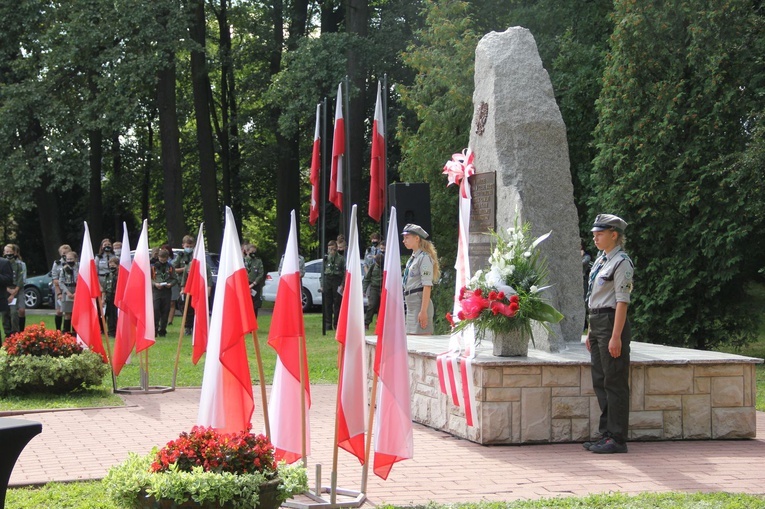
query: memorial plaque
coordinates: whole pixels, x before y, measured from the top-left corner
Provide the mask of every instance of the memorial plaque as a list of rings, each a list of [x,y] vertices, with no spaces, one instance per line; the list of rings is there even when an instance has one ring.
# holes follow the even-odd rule
[[[477,232],[484,233],[495,229],[496,191],[496,173],[492,172],[486,173],[478,173],[472,176],[471,191],[472,198],[471,203],[470,226],[471,232]]]
[[[478,173],[471,177],[471,196],[470,239],[469,258],[472,271],[485,268],[488,264],[488,258],[491,253],[490,237],[486,233],[495,229],[496,221],[495,217],[496,207],[496,173],[491,171],[486,173]]]

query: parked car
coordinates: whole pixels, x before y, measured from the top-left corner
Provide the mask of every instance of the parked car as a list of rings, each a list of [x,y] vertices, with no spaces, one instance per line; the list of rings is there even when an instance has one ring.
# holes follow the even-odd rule
[[[302,279],[301,284],[301,298],[304,312],[309,312],[313,306],[322,306],[321,280],[321,276],[323,268],[323,259],[315,259],[305,263],[305,274]],[[279,275],[278,271],[267,272],[264,284],[262,298],[266,301],[275,302],[279,279]],[[365,296],[363,304],[367,305],[367,300]]]
[[[53,305],[52,278],[50,272],[46,274],[26,278],[24,286],[24,298],[27,309],[36,309],[46,305]]]
[[[322,273],[323,263],[322,258],[305,262],[305,274],[302,279],[301,284],[302,284],[301,297],[304,312],[310,311],[313,306],[320,306],[322,303],[322,299],[320,278]],[[262,300],[273,302],[275,301],[279,282],[279,271],[267,272],[263,288]]]

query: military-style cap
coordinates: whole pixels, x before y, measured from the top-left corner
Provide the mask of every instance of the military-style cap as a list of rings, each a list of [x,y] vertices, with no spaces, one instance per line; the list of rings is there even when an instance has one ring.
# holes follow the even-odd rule
[[[595,219],[591,232],[610,230],[614,230],[622,234],[627,227],[627,223],[619,217],[611,214],[599,214]]]
[[[416,224],[409,223],[405,225],[401,233],[402,235],[407,234],[414,234],[424,239],[427,239],[429,235],[422,227]]]

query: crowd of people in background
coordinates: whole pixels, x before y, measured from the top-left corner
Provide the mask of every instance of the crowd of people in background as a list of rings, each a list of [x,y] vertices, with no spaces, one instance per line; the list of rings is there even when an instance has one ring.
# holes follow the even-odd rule
[[[185,310],[184,334],[191,335],[196,310],[186,300],[184,290],[196,243],[194,236],[185,235],[180,249],[174,249],[168,244],[153,248],[150,254],[152,293],[157,337],[165,337],[176,315],[182,316]],[[25,329],[26,314],[24,292],[27,270],[18,245],[9,244],[4,247],[4,255],[0,263],[0,286],[7,287],[7,297],[0,304],[4,337]],[[72,313],[79,269],[79,255],[66,243],[58,248],[58,256],[50,268],[52,300],[55,312],[54,319],[55,329],[76,334],[72,327]],[[94,259],[103,298],[100,312],[103,316],[101,323],[110,337],[116,336],[118,311],[115,301],[123,243],[103,238]],[[328,252],[324,259],[321,287],[325,312],[325,330],[333,330],[337,325],[345,275],[345,252],[348,246],[343,234],[328,243]],[[367,303],[364,321],[368,330],[378,309],[382,285],[385,245],[376,231],[371,236],[362,261],[363,275],[363,290]],[[262,292],[266,277],[264,265],[254,244],[245,242],[241,247],[244,266],[247,273],[255,317],[263,304]],[[207,272],[208,290],[212,296],[212,274],[209,266]],[[305,258],[299,255],[301,279],[305,273]],[[11,271],[7,285],[2,271]],[[279,273],[283,262],[283,256],[279,264]]]

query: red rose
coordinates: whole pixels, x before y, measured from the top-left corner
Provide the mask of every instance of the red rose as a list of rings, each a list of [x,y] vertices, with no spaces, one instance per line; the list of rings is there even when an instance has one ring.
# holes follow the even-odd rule
[[[451,327],[454,327],[455,325],[452,315],[452,314],[447,312],[445,316]]]
[[[474,296],[478,297],[482,297],[483,294],[482,289],[478,288],[473,291]]]
[[[517,294],[513,295],[509,299],[511,303],[517,303],[519,302],[519,298]]]

